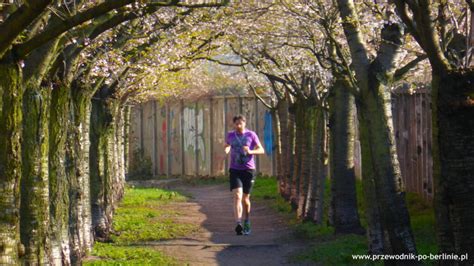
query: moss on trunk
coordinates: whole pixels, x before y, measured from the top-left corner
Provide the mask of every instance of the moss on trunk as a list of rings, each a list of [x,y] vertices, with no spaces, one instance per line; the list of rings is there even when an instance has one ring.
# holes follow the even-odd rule
[[[370,86],[361,91],[361,99],[358,103],[359,129],[362,152],[363,180],[367,206],[367,218],[369,226],[369,245],[371,252],[376,253],[380,252],[401,254],[416,253],[416,249],[405,199],[405,194],[397,155],[391,110],[391,96],[388,87],[380,82],[378,76],[374,74],[371,78]],[[374,72],[381,68],[373,64]],[[385,238],[381,232],[385,232]]]
[[[49,256],[48,251],[50,250],[48,233],[49,227],[49,196],[48,173],[48,126],[49,112],[50,88],[28,85],[24,93],[23,100],[23,119],[22,142],[22,168],[21,191],[21,204],[20,208],[21,218],[20,224],[21,240],[25,248],[25,255],[24,262],[28,264],[37,264],[41,265],[49,263]]]
[[[302,131],[301,138],[301,169],[300,176],[298,184],[299,188],[298,200],[297,215],[298,218],[303,218],[305,214],[306,204],[306,200],[308,195],[308,186],[310,177],[311,165],[312,158],[311,157],[313,146],[312,139],[313,129],[311,123],[313,118],[313,112],[314,106],[310,106],[309,99],[302,99],[298,102],[299,104],[297,110],[300,122],[300,127],[296,129]]]
[[[89,174],[89,130],[90,108],[91,94],[89,88],[79,86],[78,83],[73,83],[71,90],[71,98],[69,111],[71,120],[68,124],[66,156],[68,163],[66,170],[69,182],[69,227],[71,258],[71,264],[80,264],[82,259],[91,249],[92,242],[91,223]]]
[[[109,100],[105,99],[97,98],[92,100],[90,136],[91,143],[90,150],[90,170],[92,218],[92,224],[96,239],[104,241],[108,240],[112,229],[112,220],[114,205],[114,155],[114,147],[115,135],[114,131],[115,127],[116,103],[111,99]]]
[[[0,118],[0,211],[0,264],[11,265],[18,264],[18,259],[22,252],[20,243],[19,224],[19,216],[20,188],[19,184],[21,175],[21,147],[20,140],[22,113],[21,110],[22,104],[21,69],[16,63],[2,61],[0,64],[0,91],[2,100]]]
[[[50,208],[50,225],[51,255],[51,263],[56,264],[69,264],[69,242],[68,229],[69,217],[68,212],[69,206],[68,183],[66,172],[66,166],[69,162],[65,160],[66,156],[66,151],[67,127],[69,120],[69,88],[62,86],[54,86],[51,98],[50,110],[49,131],[49,186]]]
[[[327,134],[326,123],[326,117],[325,112],[322,108],[316,107],[310,108],[308,117],[310,121],[311,141],[311,147],[312,145],[311,153],[307,155],[310,159],[310,174],[307,189],[308,190],[307,195],[303,219],[320,224],[323,222],[324,204],[324,198],[325,184],[327,176],[326,153],[326,138]]]

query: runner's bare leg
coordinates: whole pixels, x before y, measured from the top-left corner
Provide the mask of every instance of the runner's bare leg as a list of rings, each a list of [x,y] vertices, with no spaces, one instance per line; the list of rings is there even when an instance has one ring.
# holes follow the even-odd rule
[[[234,215],[235,221],[241,221],[242,217],[242,214],[243,210],[242,205],[243,191],[241,187],[240,187],[232,190],[234,197]]]

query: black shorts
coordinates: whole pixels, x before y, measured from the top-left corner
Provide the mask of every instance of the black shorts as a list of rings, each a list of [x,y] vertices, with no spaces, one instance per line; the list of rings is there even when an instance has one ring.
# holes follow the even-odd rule
[[[230,168],[229,170],[230,176],[230,189],[231,191],[236,188],[242,187],[243,191],[243,193],[247,194],[251,193],[254,182],[254,179],[256,171],[255,169],[239,170]]]

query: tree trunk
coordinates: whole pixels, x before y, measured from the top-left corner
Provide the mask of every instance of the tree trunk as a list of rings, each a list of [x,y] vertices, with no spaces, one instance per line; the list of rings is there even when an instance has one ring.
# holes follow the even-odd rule
[[[281,152],[281,158],[282,184],[282,197],[289,201],[290,195],[290,166],[292,155],[293,157],[292,151],[290,148],[290,133],[289,126],[288,100],[285,96],[285,98],[280,100],[277,106],[277,110],[280,124],[280,130]]]
[[[20,139],[22,114],[21,110],[22,104],[21,68],[13,62],[0,61],[0,90],[1,94],[0,115],[0,208],[0,264],[5,265],[14,265],[18,264],[18,259],[23,251],[22,245],[20,244],[19,219],[20,186],[21,168],[21,148]]]
[[[391,110],[391,96],[388,87],[380,83],[377,75],[372,75],[368,88],[361,91],[361,100],[358,107],[361,146],[362,150],[362,161],[366,200],[368,204],[369,240],[371,252],[379,252],[379,248],[383,245],[380,231],[383,227],[387,240],[384,247],[384,253],[406,254],[411,253],[416,253],[415,243],[411,229],[409,216],[405,200],[405,195],[396,149]],[[378,203],[382,227],[377,223],[377,208],[369,205]],[[378,65],[372,65],[375,69],[370,73],[377,73]]]
[[[474,180],[473,176],[474,170],[474,71],[457,71],[441,74],[433,73],[432,85],[434,166],[435,196],[434,200],[436,217],[436,228],[440,252],[462,254],[468,253],[468,260],[465,264],[472,264],[474,260],[474,213],[473,209],[474,203]]]
[[[91,250],[92,242],[90,198],[89,171],[89,133],[90,103],[91,99],[90,92],[87,87],[81,87],[77,83],[73,83],[71,90],[70,115],[71,121],[68,126],[67,158],[68,164],[67,172],[70,185],[69,190],[70,205],[69,210],[69,232],[70,238],[71,264],[80,264],[82,258]]]
[[[298,197],[297,218],[304,218],[307,198],[311,194],[308,194],[308,185],[310,176],[311,164],[312,158],[311,157],[313,145],[312,140],[312,134],[313,134],[311,126],[312,118],[313,120],[312,114],[314,107],[310,107],[307,103],[307,100],[301,100],[301,102],[297,112],[300,112],[301,126],[302,135],[301,150],[301,172],[299,182],[299,193]]]
[[[118,202],[122,199],[124,192],[125,177],[124,164],[124,121],[124,107],[117,107],[117,111],[115,126],[115,136],[114,147],[115,155],[114,155],[116,170],[114,171],[115,175],[114,174],[115,180],[114,184],[115,190],[114,188],[115,197],[114,202]]]
[[[127,175],[129,170],[129,146],[130,126],[130,110],[131,110],[130,106],[125,105],[124,122],[124,167],[125,179]]]
[[[290,107],[288,107],[288,159],[289,159],[287,163],[288,167],[287,171],[288,171],[287,179],[286,194],[288,198],[289,199],[286,200],[291,201],[291,196],[293,192],[293,180],[292,182],[294,168],[296,159],[295,156],[296,145],[295,138],[296,134],[295,117],[294,113],[290,112]]]
[[[280,118],[279,118],[277,110],[273,109],[271,111],[273,132],[274,136],[275,152],[273,153],[276,159],[276,173],[278,184],[278,193],[283,196],[284,190],[284,177],[282,167],[282,158],[281,139],[281,135]],[[279,105],[280,103],[276,104]]]
[[[293,209],[296,210],[298,206],[299,194],[300,193],[299,188],[299,183],[301,172],[302,148],[303,135],[301,115],[298,111],[298,103],[294,103],[292,107],[293,109],[295,121],[294,126],[295,124],[295,130],[294,147],[295,147],[293,159],[293,170],[291,180],[291,189],[290,202]]]
[[[50,262],[55,265],[68,265],[70,261],[69,239],[68,230],[69,217],[68,212],[69,206],[68,183],[66,172],[66,166],[69,162],[66,161],[66,147],[67,131],[69,120],[69,88],[61,85],[59,86],[55,85],[52,92],[50,108],[49,135],[49,186],[50,208],[50,227],[51,255]]]
[[[331,91],[330,102],[330,161],[331,191],[331,224],[335,229],[335,233],[349,234],[352,233],[360,234],[365,232],[360,223],[357,200],[355,181],[354,157],[355,139],[355,126],[356,110],[354,97],[347,88],[351,84],[343,80],[337,80]]]
[[[91,143],[90,150],[90,174],[91,190],[92,222],[93,230],[96,239],[103,241],[108,240],[112,229],[112,218],[114,202],[114,195],[113,150],[113,144],[115,139],[114,132],[114,111],[113,103],[104,99],[92,99],[91,121],[90,136]]]
[[[311,116],[313,134],[312,138],[312,146],[310,172],[310,182],[308,186],[308,195],[304,218],[317,224],[321,224],[323,221],[324,205],[324,197],[325,185],[328,172],[327,173],[326,156],[326,120],[324,110],[317,108],[313,108]]]
[[[24,92],[23,101],[23,112],[22,149],[22,176],[20,184],[21,189],[20,220],[20,225],[21,241],[25,248],[25,256],[23,260],[26,264],[37,264],[39,265],[48,264],[50,255],[46,252],[50,250],[48,233],[49,227],[49,194],[48,171],[48,129],[50,88],[46,87],[34,86],[37,84],[29,84]]]

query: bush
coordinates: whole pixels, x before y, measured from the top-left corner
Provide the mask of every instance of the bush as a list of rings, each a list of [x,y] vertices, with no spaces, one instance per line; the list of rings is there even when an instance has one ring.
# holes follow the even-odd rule
[[[144,150],[138,148],[133,151],[133,159],[130,163],[129,170],[127,176],[127,180],[149,180],[153,178],[153,173],[152,169],[153,165],[151,160],[148,155],[147,157],[144,153]]]

